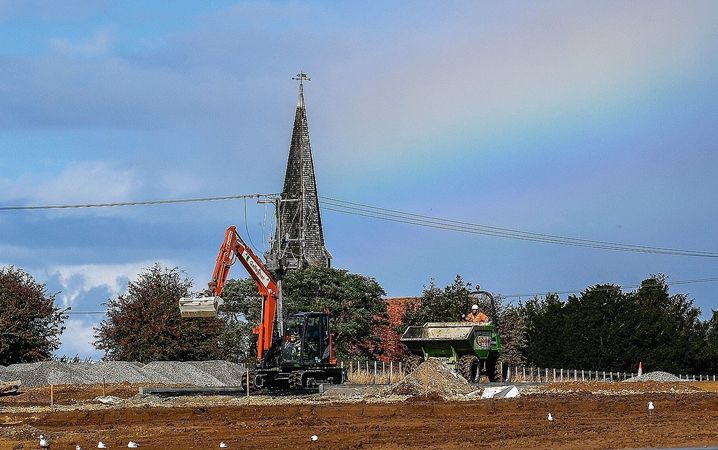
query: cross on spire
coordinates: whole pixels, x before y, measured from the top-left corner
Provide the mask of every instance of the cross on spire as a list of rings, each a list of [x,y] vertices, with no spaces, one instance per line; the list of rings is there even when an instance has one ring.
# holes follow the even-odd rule
[[[304,81],[311,81],[311,79],[306,72],[301,72],[301,71],[295,75],[295,76],[291,78],[294,80],[300,81],[300,86],[303,86]]]

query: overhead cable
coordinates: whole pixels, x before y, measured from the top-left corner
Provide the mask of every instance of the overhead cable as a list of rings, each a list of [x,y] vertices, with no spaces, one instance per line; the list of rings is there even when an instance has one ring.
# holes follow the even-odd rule
[[[714,258],[718,257],[718,253],[712,252],[648,246],[584,239],[549,234],[537,233],[460,221],[432,216],[423,215],[396,210],[340,200],[328,197],[319,197],[322,201],[322,209],[345,214],[349,214],[383,220],[445,230],[519,240],[538,242],[570,246],[630,252]]]
[[[243,199],[252,198],[259,198],[274,197],[279,194],[243,194],[239,195],[207,197],[181,199],[159,200],[124,202],[76,204],[56,205],[24,206],[0,206],[0,211],[44,210],[61,209],[99,208],[132,206],[153,205],[169,204],[192,203]]]

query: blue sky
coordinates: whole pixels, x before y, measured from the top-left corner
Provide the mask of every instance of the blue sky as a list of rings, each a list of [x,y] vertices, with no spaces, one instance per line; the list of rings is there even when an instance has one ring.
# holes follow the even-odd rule
[[[718,5],[714,2],[313,2],[172,2],[69,1],[0,1],[0,205],[121,201],[280,191],[284,173],[298,86],[289,78],[301,69],[313,76],[305,91],[319,188],[321,195],[419,213],[523,230],[635,244],[714,251],[718,184]],[[375,277],[391,295],[415,295],[432,278],[445,285],[458,273],[494,292],[507,294],[572,289],[608,281],[632,286],[651,273],[664,272],[674,281],[718,276],[718,260],[624,253],[547,245],[418,228],[325,211],[323,218],[326,240],[336,266]],[[183,268],[201,287],[207,282],[224,228],[233,223],[244,228],[244,202],[54,212],[0,213],[0,263],[24,267],[74,310],[96,310],[141,270],[156,261]],[[72,316],[59,353],[99,356],[91,347],[92,327],[102,316]],[[707,313],[717,307],[718,282],[678,286]],[[267,229],[264,206],[247,202],[247,220],[251,238],[260,246]]]

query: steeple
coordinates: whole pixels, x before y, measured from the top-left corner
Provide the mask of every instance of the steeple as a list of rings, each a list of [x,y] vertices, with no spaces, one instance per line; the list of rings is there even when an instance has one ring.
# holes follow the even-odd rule
[[[311,80],[306,73],[300,72],[293,79],[299,81],[299,92],[283,189],[279,203],[277,230],[270,254],[267,259],[271,269],[281,273],[290,270],[297,270],[311,266],[330,267],[331,256],[325,247],[319,205],[304,95],[304,82]]]

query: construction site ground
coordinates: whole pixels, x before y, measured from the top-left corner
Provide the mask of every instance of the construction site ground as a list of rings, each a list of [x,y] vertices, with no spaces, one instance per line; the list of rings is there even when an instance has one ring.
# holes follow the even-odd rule
[[[555,383],[525,387],[520,398],[505,400],[482,400],[468,395],[456,400],[443,400],[432,395],[407,397],[386,395],[385,386],[349,386],[323,394],[295,396],[205,397],[162,398],[137,396],[139,384],[59,386],[53,388],[54,406],[49,405],[49,387],[29,389],[18,395],[0,397],[0,449],[36,448],[40,432],[51,437],[53,448],[94,448],[101,439],[111,448],[126,447],[131,438],[147,449],[186,448],[217,448],[221,440],[233,448],[378,448],[395,449],[416,447],[431,448],[614,448],[693,447],[718,445],[718,383],[578,383]],[[112,397],[112,404],[103,404],[96,399],[103,395]],[[651,416],[647,409],[648,400],[657,407]],[[555,419],[551,423],[546,418],[550,411]],[[313,434],[319,438],[314,443],[309,439]]]

